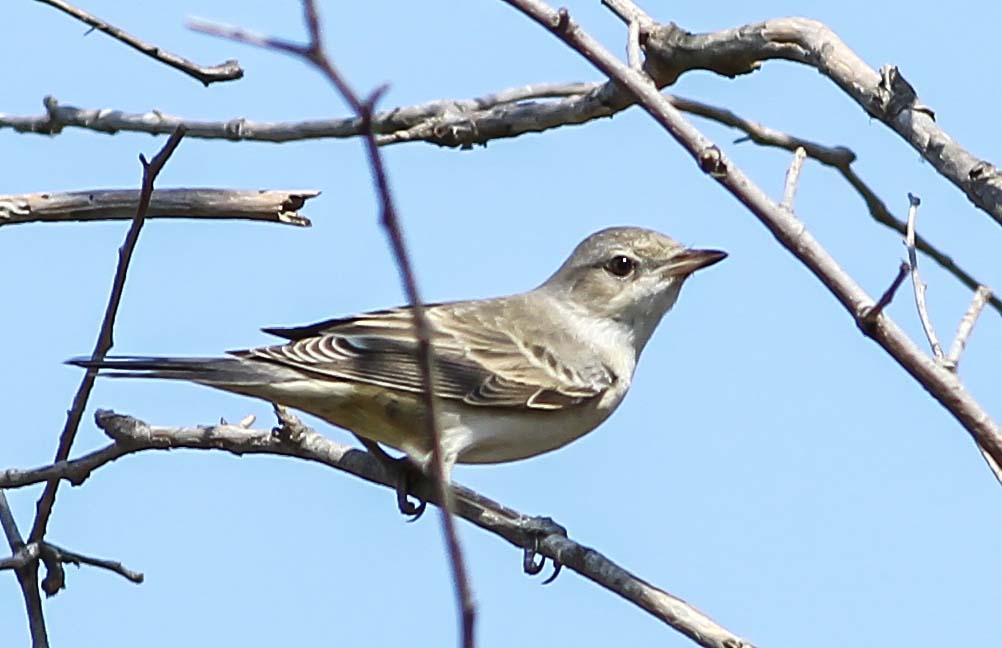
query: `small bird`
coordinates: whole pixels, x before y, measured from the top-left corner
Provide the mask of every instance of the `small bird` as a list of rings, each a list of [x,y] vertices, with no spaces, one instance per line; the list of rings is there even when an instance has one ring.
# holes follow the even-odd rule
[[[594,429],[614,412],[628,391],[639,356],[665,313],[675,304],[682,284],[694,272],[723,260],[728,254],[718,250],[689,249],[659,232],[633,227],[614,227],[594,233],[581,242],[560,268],[540,286],[527,292],[497,298],[426,305],[435,364],[435,394],[440,404],[439,424],[447,478],[454,463],[496,463],[513,461],[556,450]],[[111,371],[111,375],[185,380],[295,408],[353,432],[371,449],[377,442],[403,452],[426,471],[432,450],[424,429],[423,391],[411,308],[402,307],[291,328],[263,329],[289,341],[278,345],[234,351],[222,358],[112,357],[103,360],[73,359],[70,364]]]

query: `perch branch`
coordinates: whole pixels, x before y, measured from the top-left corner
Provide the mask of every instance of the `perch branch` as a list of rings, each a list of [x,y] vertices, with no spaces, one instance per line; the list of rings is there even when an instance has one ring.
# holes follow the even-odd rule
[[[153,191],[145,218],[237,219],[280,223],[306,227],[311,225],[310,220],[298,213],[306,201],[319,195],[319,190],[239,190],[204,188],[172,188]],[[45,222],[121,220],[134,219],[141,196],[141,190],[97,190],[70,192],[51,192],[14,195],[0,195],[0,226],[22,223]]]
[[[215,66],[202,66],[140,39],[112,25],[81,9],[61,0],[38,0],[43,3],[53,7],[118,40],[147,56],[176,69],[200,81],[206,86],[214,82],[242,79],[244,73],[238,62],[232,59]]]
[[[96,424],[113,440],[111,444],[82,457],[28,471],[0,471],[0,488],[29,485],[57,476],[77,484],[94,470],[123,456],[140,452],[182,448],[225,451],[239,456],[256,454],[286,456],[314,462],[347,472],[370,482],[393,488],[395,483],[382,464],[369,454],[323,436],[289,415],[281,422],[292,430],[254,430],[239,424],[189,427],[167,427],[153,426],[132,417],[102,410],[95,413]],[[640,579],[600,553],[569,538],[554,523],[555,531],[538,539],[538,549],[541,554],[564,565],[644,610],[661,621],[691,636],[705,637],[701,645],[719,648],[749,645],[682,600]],[[532,518],[454,483],[455,514],[475,525],[500,537],[521,549],[534,539],[527,531],[527,524]],[[440,506],[439,492],[422,482],[416,485],[417,495]],[[30,475],[30,478],[9,479],[9,475]]]

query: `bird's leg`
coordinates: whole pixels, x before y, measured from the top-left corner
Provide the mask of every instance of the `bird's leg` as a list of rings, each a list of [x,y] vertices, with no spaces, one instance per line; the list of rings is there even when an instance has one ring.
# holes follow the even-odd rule
[[[398,507],[401,513],[410,517],[408,521],[413,522],[420,518],[426,508],[427,502],[415,497],[417,503],[412,502],[410,490],[412,485],[424,477],[423,473],[420,468],[408,457],[395,458],[386,453],[376,442],[356,434],[356,436],[370,454],[374,456],[394,479]]]
[[[541,542],[551,535],[567,536],[567,530],[549,517],[522,517],[518,523],[527,538],[526,543],[523,547],[523,569],[526,574],[535,575],[541,572],[545,564],[546,558],[539,551]],[[558,560],[553,560],[553,573],[543,581],[544,585],[552,583],[562,570],[562,564]]]

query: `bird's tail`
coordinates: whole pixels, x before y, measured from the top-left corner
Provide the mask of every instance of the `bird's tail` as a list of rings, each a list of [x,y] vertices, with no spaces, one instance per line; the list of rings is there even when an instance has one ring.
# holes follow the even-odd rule
[[[190,381],[212,386],[222,387],[242,385],[256,385],[282,379],[283,368],[266,363],[245,361],[239,358],[198,358],[123,356],[111,356],[99,361],[88,358],[72,358],[67,364],[89,369],[97,369],[109,377],[170,379]]]

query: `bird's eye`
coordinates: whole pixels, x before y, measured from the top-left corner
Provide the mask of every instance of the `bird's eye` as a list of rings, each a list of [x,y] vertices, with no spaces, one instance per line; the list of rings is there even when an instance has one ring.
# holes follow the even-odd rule
[[[624,255],[616,255],[605,262],[604,269],[610,273],[618,277],[625,277],[635,270],[636,262],[632,259]]]

